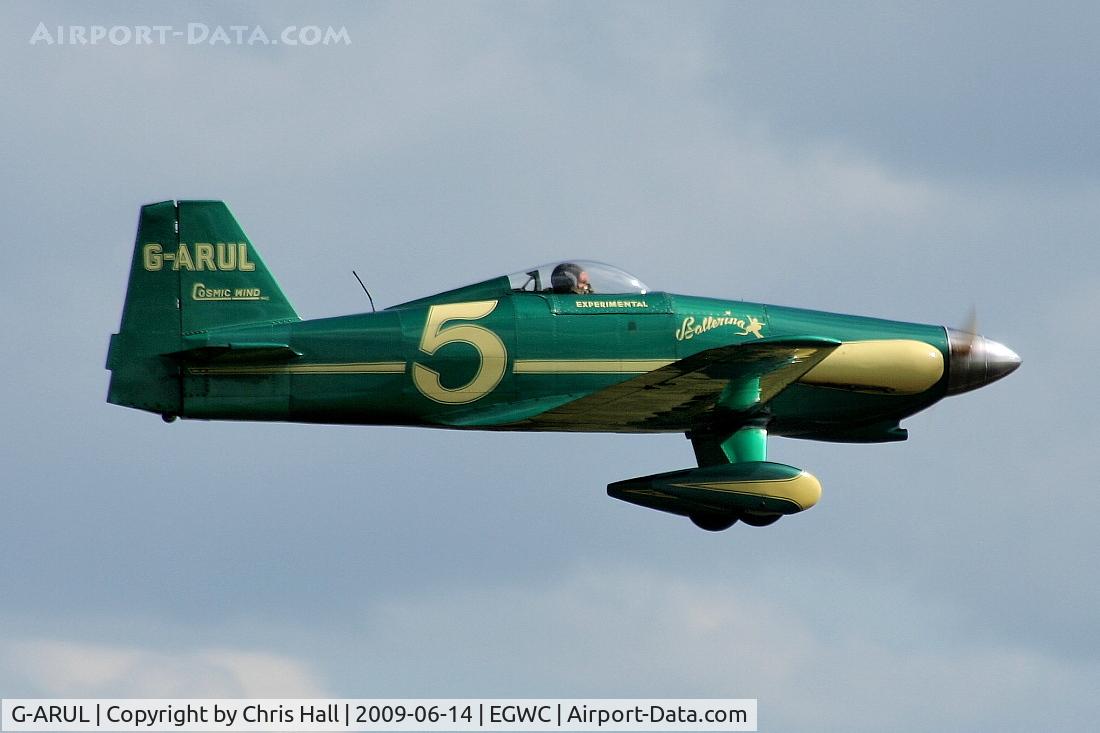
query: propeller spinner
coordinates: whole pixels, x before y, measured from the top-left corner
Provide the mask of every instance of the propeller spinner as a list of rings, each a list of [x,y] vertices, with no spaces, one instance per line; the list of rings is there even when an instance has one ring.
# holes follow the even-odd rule
[[[947,395],[954,395],[973,390],[1002,378],[1016,370],[1021,365],[1021,359],[1014,351],[1002,344],[977,334],[977,319],[974,309],[971,309],[965,329],[946,328],[950,350],[950,359]]]

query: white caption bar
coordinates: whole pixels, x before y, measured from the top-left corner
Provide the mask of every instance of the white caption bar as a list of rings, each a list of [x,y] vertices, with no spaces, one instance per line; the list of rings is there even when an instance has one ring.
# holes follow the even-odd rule
[[[195,732],[222,731],[291,732],[318,733],[336,731],[757,731],[757,699],[281,699],[4,699],[0,731],[166,731]]]

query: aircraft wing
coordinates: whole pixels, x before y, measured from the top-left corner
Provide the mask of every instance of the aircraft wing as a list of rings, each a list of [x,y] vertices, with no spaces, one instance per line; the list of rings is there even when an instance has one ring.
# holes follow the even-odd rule
[[[812,337],[766,339],[708,349],[559,406],[523,421],[545,430],[617,432],[680,432],[707,425],[719,419],[734,421],[765,404],[819,363],[841,344],[836,340]]]

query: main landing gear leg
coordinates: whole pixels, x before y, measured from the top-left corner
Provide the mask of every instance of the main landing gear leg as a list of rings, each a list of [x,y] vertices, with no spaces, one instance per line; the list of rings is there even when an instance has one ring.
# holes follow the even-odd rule
[[[767,429],[762,425],[746,425],[723,439],[718,436],[692,437],[693,446],[700,466],[728,463],[762,462],[767,460]],[[750,526],[761,527],[771,525],[780,518],[781,514],[762,513],[744,511],[736,513],[718,512],[697,512],[690,515],[691,521],[697,526],[708,531],[722,531],[729,528],[739,520]]]

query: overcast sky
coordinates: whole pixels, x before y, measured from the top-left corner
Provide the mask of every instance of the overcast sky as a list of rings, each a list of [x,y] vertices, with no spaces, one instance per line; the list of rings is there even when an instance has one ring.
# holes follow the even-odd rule
[[[916,3],[191,4],[4,3],[0,8],[0,195],[5,353],[0,450],[0,692],[6,697],[759,697],[761,731],[1085,730],[1100,716],[1100,603],[1095,476],[1100,253],[1100,12],[1093,3]],[[1024,366],[1004,382],[944,402],[908,421],[909,442],[875,447],[771,440],[770,458],[811,470],[825,487],[819,506],[770,527],[701,533],[689,521],[608,499],[607,482],[695,465],[682,436],[486,434],[387,428],[176,422],[106,404],[106,348],[121,311],[139,206],[168,198],[224,198],[305,319],[368,309],[351,269],[357,268],[381,307],[564,256],[611,261],[657,289],[960,326],[974,305],[982,332],[1018,351]],[[31,44],[38,25],[250,25],[277,37],[286,26],[346,27],[350,45]]]

